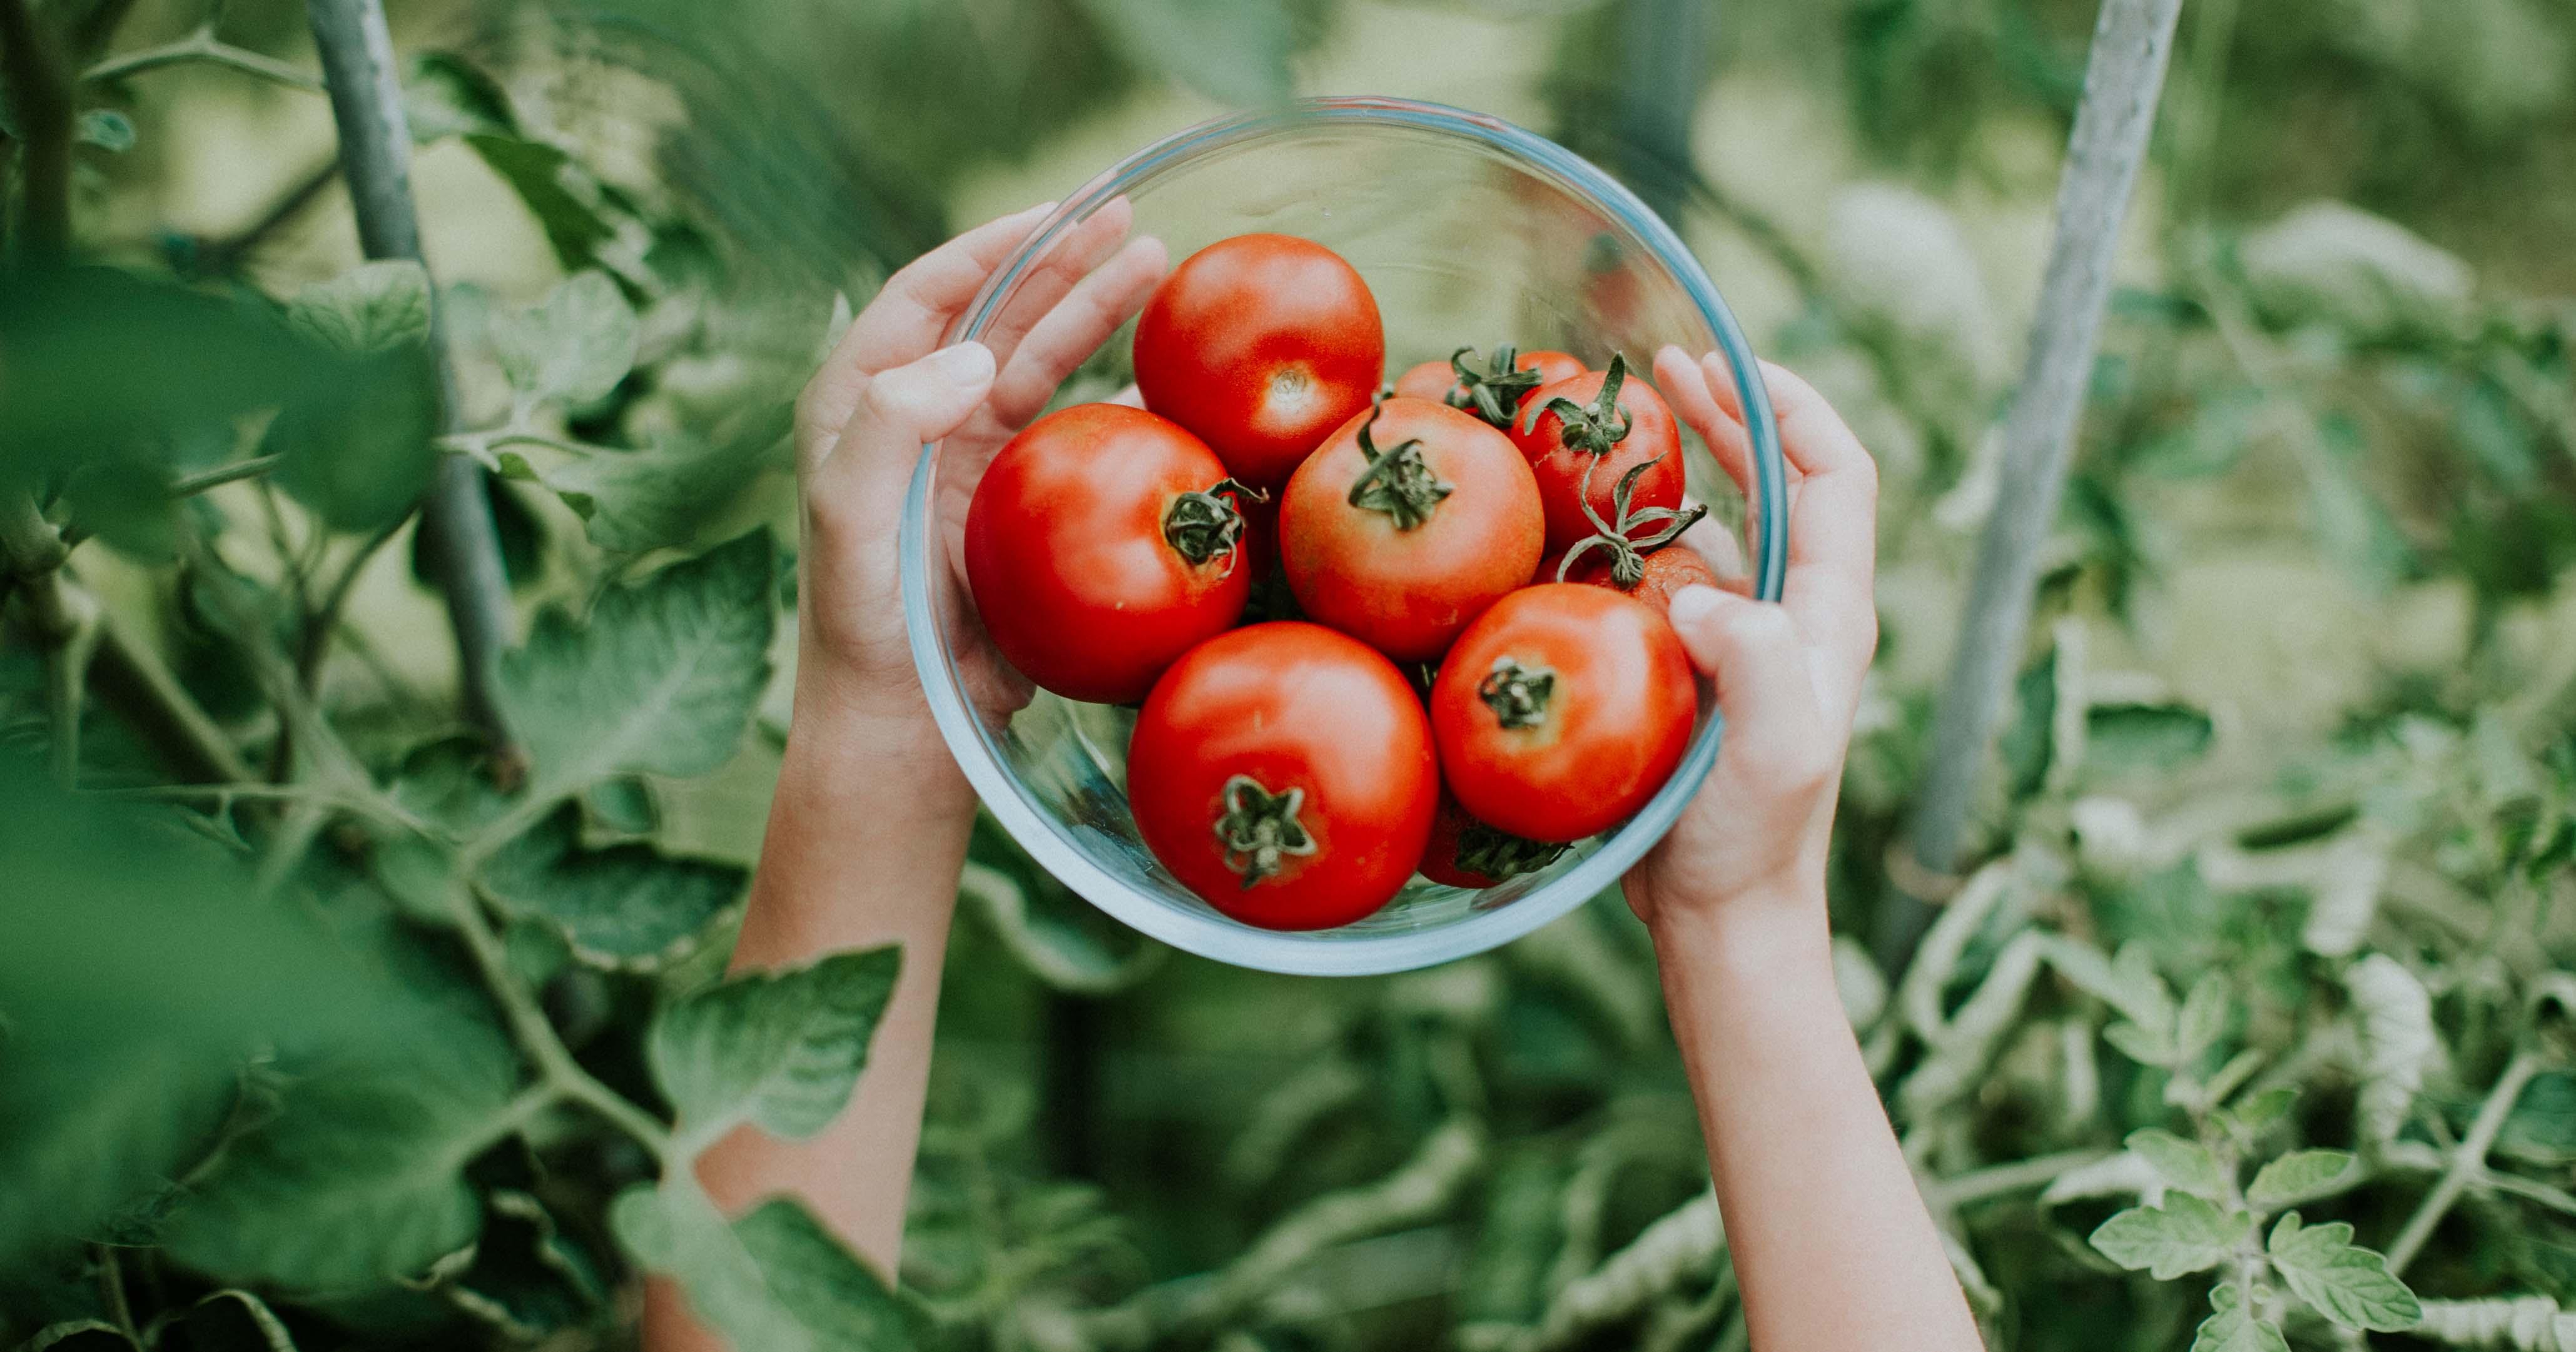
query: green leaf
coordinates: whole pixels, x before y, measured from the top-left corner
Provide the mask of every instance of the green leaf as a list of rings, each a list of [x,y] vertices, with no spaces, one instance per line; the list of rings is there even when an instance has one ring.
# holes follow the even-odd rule
[[[144,457],[117,457],[97,459],[75,468],[62,489],[70,525],[93,535],[137,561],[154,565],[175,560],[181,538],[181,503],[171,495],[173,476],[169,464]]]
[[[897,977],[899,952],[886,946],[863,952],[834,954],[804,968],[739,975],[664,1007],[648,1033],[647,1056],[656,1080],[676,1110],[684,1150],[701,1149],[741,1122],[754,1121],[774,1135],[799,1140],[822,1130],[844,1107],[865,1061],[867,1045]]]
[[[2384,1256],[2350,1243],[2354,1227],[2342,1221],[2304,1227],[2295,1211],[2283,1214],[2266,1244],[2274,1266],[2294,1293],[2330,1321],[2348,1329],[2393,1332],[2413,1328],[2423,1314],[2418,1299],[2404,1283],[2386,1270]]]
[[[2560,1071],[2544,1071],[2534,1075],[2516,1101],[2496,1139],[2496,1153],[2542,1165],[2562,1165],[2576,1159],[2576,1076]]]
[[[737,1346],[772,1352],[878,1352],[912,1345],[899,1308],[883,1283],[791,1200],[774,1198],[730,1226],[694,1186],[652,1188],[640,1185],[618,1196],[611,1210],[612,1229],[641,1264],[677,1279],[695,1314]]]
[[[2114,1214],[2090,1235],[2091,1246],[2127,1270],[2148,1270],[2156,1279],[2167,1280],[2216,1266],[2233,1252],[2249,1221],[2241,1214],[2229,1215],[2208,1201],[2187,1192],[2169,1191],[2162,1207],[2135,1207]]]
[[[2226,1110],[2236,1129],[2250,1138],[2259,1134],[2285,1119],[2296,1102],[2298,1090],[2290,1086],[2278,1086],[2250,1096]]]
[[[517,451],[504,451],[497,457],[504,476],[537,481],[553,491],[583,520],[591,541],[612,552],[629,553],[685,545],[708,518],[728,505],[760,466],[758,446],[719,446],[676,432],[648,449],[629,451],[595,450],[586,454],[554,457],[539,465]]]
[[[630,776],[600,781],[584,793],[582,802],[591,823],[609,833],[631,836],[649,835],[658,828],[659,812],[653,791],[648,781],[640,777]]]
[[[367,262],[335,278],[303,287],[287,310],[288,324],[311,339],[353,356],[372,354],[427,342],[431,328],[432,300],[429,276],[420,264],[405,259]]]
[[[492,781],[492,758],[482,738],[461,734],[425,743],[408,752],[390,786],[394,800],[407,810],[464,836],[488,824],[509,809],[511,798]]]
[[[95,1319],[85,1318],[58,1322],[44,1326],[18,1347],[20,1352],[109,1352],[114,1349],[133,1349],[134,1342],[114,1325]]]
[[[2226,1032],[2233,1010],[2226,974],[2213,969],[2196,981],[2186,996],[2177,1016],[2175,1040],[2178,1063],[2194,1062],[2215,1045]]]
[[[210,1293],[191,1306],[176,1322],[185,1337],[177,1344],[194,1352],[296,1352],[295,1342],[283,1322],[259,1296],[247,1291],[229,1288]]]
[[[110,109],[93,109],[82,112],[78,121],[76,140],[111,153],[121,154],[131,149],[136,141],[136,130],[129,118],[121,112]]]
[[[407,126],[414,143],[425,145],[449,136],[481,134],[515,137],[520,128],[506,91],[491,75],[454,53],[426,52],[415,57],[403,90]]]
[[[508,843],[484,864],[479,879],[493,900],[514,915],[543,919],[558,927],[582,961],[611,969],[652,970],[684,955],[704,936],[712,922],[739,899],[748,880],[747,870],[728,864],[664,856],[647,844],[628,843],[590,851],[580,846],[582,810],[568,801],[530,830]]]
[[[2143,1129],[2130,1134],[2124,1143],[2151,1164],[2170,1187],[2213,1200],[2222,1197],[2226,1190],[2226,1181],[2215,1157],[2204,1146],[2159,1129]]]
[[[263,450],[283,457],[272,480],[338,530],[368,534],[390,525],[409,512],[427,488],[437,464],[436,434],[441,414],[434,370],[426,346],[413,344],[350,359],[342,386],[282,410],[267,431]]]
[[[510,383],[528,400],[559,400],[578,405],[597,401],[614,389],[634,365],[640,325],[631,306],[607,275],[593,271],[571,276],[538,305],[525,311],[495,313],[490,320],[490,338]]]
[[[1283,103],[1293,91],[1289,62],[1296,31],[1285,0],[1080,0],[1084,9],[1118,39],[1122,49],[1163,75],[1213,99],[1242,107]]]
[[[595,205],[597,183],[561,148],[512,133],[467,132],[463,140],[508,185],[535,218],[564,270],[571,273],[595,264],[599,247],[615,238],[617,231]]]
[[[2214,1313],[2199,1325],[2189,1352],[2289,1352],[2288,1345],[2277,1327],[2257,1314],[2244,1300],[2241,1291],[2232,1283],[2222,1282],[2212,1287],[2209,1298]]]
[[[2289,1152],[2264,1164],[2247,1189],[2247,1202],[2258,1211],[2267,1212],[2329,1194],[2357,1180],[2355,1167],[2356,1157],[2349,1152],[2327,1149],[2308,1149]]]
[[[2015,718],[1999,736],[1998,750],[2007,769],[2011,795],[2016,801],[2030,797],[2044,787],[2054,752],[2058,653],[2054,647],[2024,670],[2016,679],[2014,700]]]
[[[360,1294],[392,1286],[474,1241],[481,1225],[481,1207],[460,1170],[500,1135],[517,1072],[516,1061],[496,1031],[461,1033],[411,1059],[321,1070],[289,1086],[280,1116],[232,1144],[173,1216],[163,1241],[174,1258],[217,1279],[279,1287],[310,1295]]]
[[[564,1235],[553,1214],[532,1194],[512,1189],[494,1189],[485,1198],[488,1221],[468,1265],[443,1287],[441,1294],[520,1341],[533,1342],[590,1317],[609,1295],[596,1258],[583,1246]]]
[[[773,1298],[828,1348],[897,1349],[911,1343],[903,1312],[884,1282],[817,1222],[800,1204],[786,1198],[772,1198],[735,1222],[732,1229],[766,1276]]]
[[[2214,724],[2205,712],[2179,704],[2116,703],[2095,705],[2086,711],[2086,765],[2112,772],[2169,771],[2205,753],[2214,735]]]
[[[769,678],[768,648],[774,629],[774,548],[766,531],[757,531],[628,587],[612,588],[600,597],[585,625],[577,625],[559,608],[540,613],[525,646],[502,655],[495,694],[512,726],[521,730],[535,764],[534,794],[558,798],[611,775],[644,773],[685,777],[711,772],[732,754]]]

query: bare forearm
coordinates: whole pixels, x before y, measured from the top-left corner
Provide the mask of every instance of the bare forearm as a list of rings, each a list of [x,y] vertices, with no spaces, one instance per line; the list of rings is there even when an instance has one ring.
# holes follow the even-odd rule
[[[1709,1145],[1713,1176],[1754,1347],[1771,1352],[1871,1352],[1897,1346],[1940,1352],[1975,1352],[1982,1344],[1843,1014],[1835,990],[1821,896],[1760,900],[1665,918],[1655,929],[1665,989]]]
[[[843,700],[822,680],[800,684],[797,711],[732,967],[739,969],[802,965],[825,954],[895,944],[902,952],[901,971],[850,1104],[822,1133],[803,1141],[783,1141],[747,1125],[712,1147],[697,1164],[700,1177],[719,1206],[736,1213],[771,1195],[793,1195],[890,1281],[896,1269],[907,1193],[920,1136],[942,963],[958,877],[973,824],[974,800],[945,751],[915,726],[889,725]],[[656,1281],[648,1291],[645,1345],[657,1352],[720,1352],[724,1344],[689,1319],[675,1291]]]

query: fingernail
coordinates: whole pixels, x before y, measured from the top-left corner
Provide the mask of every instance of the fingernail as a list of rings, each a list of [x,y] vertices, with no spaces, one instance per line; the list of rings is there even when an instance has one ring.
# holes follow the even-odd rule
[[[990,350],[979,342],[968,340],[937,351],[926,360],[930,372],[943,380],[961,384],[976,382],[989,378],[994,372],[994,358]]]
[[[1713,617],[1725,603],[1718,590],[1703,584],[1691,584],[1672,595],[1668,609],[1669,618],[1675,625],[1698,624]]]

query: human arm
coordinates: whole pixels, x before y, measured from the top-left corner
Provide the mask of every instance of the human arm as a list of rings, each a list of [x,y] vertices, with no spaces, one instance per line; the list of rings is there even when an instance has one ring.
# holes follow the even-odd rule
[[[1165,267],[1160,243],[1127,237],[1127,208],[1111,202],[1069,233],[1016,291],[987,340],[933,350],[1000,264],[1048,213],[1045,205],[973,229],[898,272],[856,319],[798,400],[796,434],[801,509],[797,664],[790,731],[733,966],[737,970],[801,965],[828,953],[899,944],[903,962],[850,1105],[814,1138],[786,1142],[747,1124],[706,1152],[697,1171],[717,1205],[736,1213],[772,1195],[793,1195],[891,1282],[923,1117],[941,961],[977,799],[946,749],[914,673],[897,587],[896,539],[907,486],[922,444],[955,436],[962,451],[989,451],[1041,409],[1061,381],[1130,314]],[[648,1352],[713,1352],[724,1344],[693,1321],[675,1287],[649,1284],[643,1339]],[[1001,716],[1023,696],[988,651],[963,653],[982,713]]]
[[[1825,900],[1826,858],[1842,764],[1877,633],[1872,586],[1877,479],[1874,463],[1826,402],[1797,375],[1764,365],[1790,470],[1788,575],[1782,602],[1771,605],[1701,586],[1676,595],[1670,615],[1695,663],[1713,678],[1726,727],[1717,767],[1671,834],[1626,880],[1626,895],[1653,935],[1665,995],[1707,1139],[1714,1184],[1754,1348],[1784,1352],[1861,1352],[1900,1346],[1930,1352],[1978,1352],[1982,1341],[1836,996]],[[1660,386],[1741,483],[1748,479],[1746,443],[1731,374],[1713,357],[1697,362],[1670,348],[1656,362]]]

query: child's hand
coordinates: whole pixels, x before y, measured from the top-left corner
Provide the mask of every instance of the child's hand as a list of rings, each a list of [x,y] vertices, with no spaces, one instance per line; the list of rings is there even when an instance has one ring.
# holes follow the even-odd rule
[[[1788,469],[1789,556],[1783,601],[1768,605],[1708,587],[1692,587],[1673,597],[1670,617],[1698,668],[1713,676],[1725,725],[1718,763],[1671,833],[1624,880],[1629,903],[1651,927],[1685,916],[1712,919],[1750,907],[1810,912],[1821,933],[1824,866],[1840,776],[1861,688],[1878,637],[1873,595],[1877,477],[1875,464],[1839,417],[1802,378],[1766,361],[1761,369],[1777,415]],[[1715,353],[1696,362],[1670,346],[1655,361],[1661,391],[1751,497],[1748,447],[1731,372]]]
[[[897,536],[906,493],[923,443],[946,439],[937,510],[952,558],[980,468],[1010,436],[1041,411],[1063,381],[1141,305],[1166,268],[1166,249],[1153,238],[1126,239],[1133,212],[1121,199],[1107,204],[1059,241],[1023,282],[984,341],[933,350],[997,269],[1053,207],[1038,206],[966,232],[894,274],[855,320],[798,399],[795,435],[803,503],[797,721],[852,719],[928,791],[972,802],[933,725],[912,664],[898,588]],[[1026,698],[1026,690],[981,640],[960,655],[974,696],[989,716],[1006,713]]]

